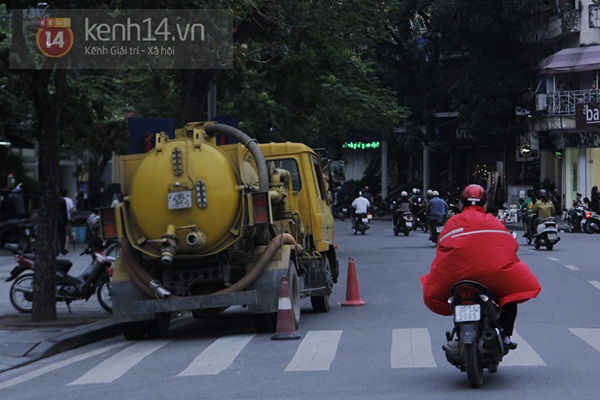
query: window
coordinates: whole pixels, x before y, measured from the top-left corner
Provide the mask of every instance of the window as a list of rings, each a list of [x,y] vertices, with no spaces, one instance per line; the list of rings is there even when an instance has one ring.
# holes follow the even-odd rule
[[[290,172],[292,179],[292,189],[295,191],[300,191],[302,188],[302,184],[299,171],[298,165],[295,159],[282,159],[278,160],[269,160],[269,162],[273,162],[276,168],[284,169]]]

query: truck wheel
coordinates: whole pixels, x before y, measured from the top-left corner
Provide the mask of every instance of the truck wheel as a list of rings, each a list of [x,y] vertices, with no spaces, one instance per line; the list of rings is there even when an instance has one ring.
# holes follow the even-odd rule
[[[288,272],[288,286],[291,305],[292,310],[294,318],[295,327],[297,328],[299,324],[301,316],[300,295],[299,280],[295,264],[293,261],[290,261]]]
[[[261,314],[254,314],[253,317],[256,330],[261,333],[271,333],[276,331],[277,313],[265,313]]]
[[[145,321],[145,327],[149,338],[164,338],[168,337],[169,330],[171,317],[170,313],[166,312],[156,313],[154,320]]]
[[[134,321],[130,322],[121,323],[121,327],[123,335],[127,340],[139,340],[145,338],[144,321]]]
[[[318,296],[311,296],[311,303],[313,310],[317,313],[322,313],[330,311],[330,296],[332,292],[333,286],[333,278],[331,272],[331,268],[329,260],[326,255],[322,258],[323,268],[327,289],[327,294]]]

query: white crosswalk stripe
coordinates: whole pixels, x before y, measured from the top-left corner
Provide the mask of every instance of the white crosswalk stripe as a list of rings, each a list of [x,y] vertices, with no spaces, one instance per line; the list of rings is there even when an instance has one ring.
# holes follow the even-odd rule
[[[343,331],[310,331],[305,336],[292,360],[285,369],[285,371],[318,371],[329,370],[331,363],[334,359],[342,332]]]
[[[0,382],[0,389],[28,382],[50,373],[109,351],[115,353],[101,362],[67,385],[101,384],[116,381],[137,366],[137,370],[143,370],[143,363],[151,362],[155,352],[163,347],[175,344],[170,340],[149,340],[136,342],[121,349],[127,342],[115,344],[110,342],[104,347],[59,361],[32,371],[15,378]],[[336,357],[342,336],[343,330],[306,331],[302,341],[295,342],[296,351],[290,360],[288,353],[273,352],[274,361],[282,365],[288,362],[283,372],[322,371],[330,370]],[[438,368],[436,361],[445,363],[445,358],[440,346],[433,349],[429,328],[404,328],[391,330],[389,351],[390,369]],[[188,365],[172,366],[182,371],[175,376],[181,377],[219,374],[234,365],[239,355],[244,351],[253,352],[252,344],[255,334],[242,334],[218,338],[210,342],[203,341],[207,346]],[[518,366],[545,366],[546,364],[525,339],[516,332],[511,337],[518,344],[518,348],[505,356],[501,364],[502,367]],[[600,352],[600,328],[570,328],[571,333]],[[348,359],[348,354],[344,354],[344,364],[350,362],[360,365],[362,358],[360,351],[349,355],[355,359]],[[258,340],[257,345],[265,346],[264,340]],[[353,343],[357,350],[361,348],[360,343]]]
[[[573,334],[577,336],[593,347],[600,352],[600,329],[596,328],[570,328],[570,330]]]
[[[411,329],[393,329],[392,334],[391,361],[391,368],[426,368],[437,367],[433,357],[429,333],[426,328],[415,328]]]
[[[254,336],[252,333],[248,335],[238,335],[230,337],[221,338],[217,340],[197,356],[187,368],[176,376],[180,376],[215,375],[229,367],[233,362],[237,356]]]
[[[134,344],[105,360],[84,375],[68,385],[74,385],[98,383],[107,383],[112,382],[120,377],[145,358],[169,342],[167,341],[142,341]]]
[[[503,359],[501,366],[544,366],[546,365],[542,359],[524,339],[514,330],[511,340],[515,341],[518,346],[516,350],[509,352]]]

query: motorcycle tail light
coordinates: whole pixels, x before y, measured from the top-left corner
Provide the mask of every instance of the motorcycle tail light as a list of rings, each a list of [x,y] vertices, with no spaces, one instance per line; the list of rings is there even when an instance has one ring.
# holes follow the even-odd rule
[[[585,217],[586,219],[591,217],[591,212],[587,211],[586,210]]]
[[[465,300],[474,298],[478,292],[475,288],[468,286],[461,286],[455,290],[455,295],[457,295],[460,299]]]

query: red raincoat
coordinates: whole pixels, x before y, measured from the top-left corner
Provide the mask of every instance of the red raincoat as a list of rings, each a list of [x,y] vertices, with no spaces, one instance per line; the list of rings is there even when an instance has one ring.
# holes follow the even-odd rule
[[[528,266],[517,257],[518,243],[501,222],[492,215],[486,214],[484,208],[479,206],[470,206],[448,220],[439,236],[435,258],[431,266],[430,273],[421,278],[425,303],[430,310],[441,315],[450,315],[450,307],[446,300],[450,297],[450,287],[459,280],[471,280],[479,282],[488,288],[499,298],[501,306],[510,302],[519,303],[536,297],[541,290],[539,282]]]

